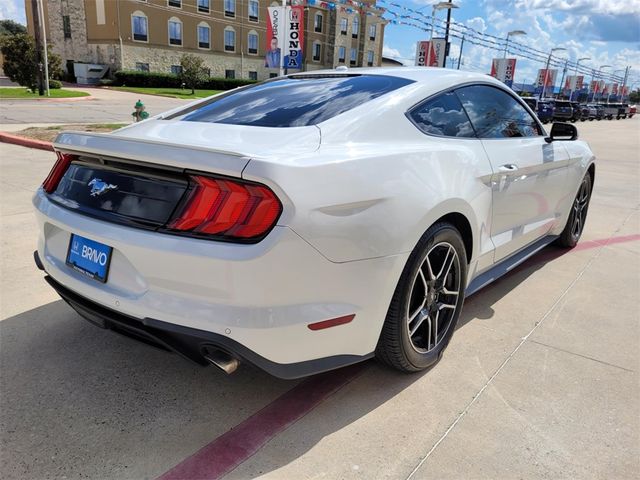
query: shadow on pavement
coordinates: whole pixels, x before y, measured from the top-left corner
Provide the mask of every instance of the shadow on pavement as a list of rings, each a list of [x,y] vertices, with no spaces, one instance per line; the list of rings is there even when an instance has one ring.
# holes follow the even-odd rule
[[[0,321],[0,378],[1,460],[4,478],[88,477],[135,478],[156,476],[169,469],[300,382],[279,380],[247,365],[228,377],[212,368],[201,368],[173,355],[99,329],[86,322],[60,300]],[[304,441],[291,446],[272,468],[276,469],[302,455],[323,438],[368,414],[429,373],[403,375],[370,361],[366,368],[368,380],[358,377],[357,395],[340,395],[337,409],[328,415],[322,429],[307,432]],[[551,247],[468,300],[458,323],[458,329],[473,320],[493,317],[492,305],[533,273],[567,251]]]

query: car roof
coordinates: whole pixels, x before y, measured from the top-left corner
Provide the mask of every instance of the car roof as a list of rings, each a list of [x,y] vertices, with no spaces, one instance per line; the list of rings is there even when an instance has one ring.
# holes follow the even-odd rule
[[[341,75],[355,74],[362,75],[384,75],[408,79],[417,82],[430,82],[435,84],[446,83],[453,85],[458,83],[487,82],[503,87],[506,85],[487,74],[462,70],[457,70],[445,68],[427,67],[371,67],[349,68],[341,66],[335,69],[328,69],[309,71],[289,74],[292,77],[300,76],[325,75]]]

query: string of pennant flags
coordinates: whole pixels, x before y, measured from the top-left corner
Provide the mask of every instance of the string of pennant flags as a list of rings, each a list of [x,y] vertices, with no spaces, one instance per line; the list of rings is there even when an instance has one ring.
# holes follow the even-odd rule
[[[369,16],[374,16],[391,25],[399,25],[411,27],[425,32],[429,32],[437,28],[442,29],[446,26],[446,21],[425,13],[420,10],[390,0],[378,0],[374,3],[354,0],[290,0],[291,5],[304,5],[336,11],[341,11],[349,14],[356,13]],[[481,47],[501,51],[506,47],[506,39],[477,30],[462,23],[449,21],[449,36],[458,39],[463,39],[467,43]],[[511,39],[507,45],[510,52],[532,61],[540,63],[546,63],[549,53]],[[550,67],[561,67],[586,75],[595,75],[595,70],[585,65],[581,65],[569,60],[551,56],[549,63]],[[599,78],[620,82],[624,79],[620,76],[605,72],[599,72]]]

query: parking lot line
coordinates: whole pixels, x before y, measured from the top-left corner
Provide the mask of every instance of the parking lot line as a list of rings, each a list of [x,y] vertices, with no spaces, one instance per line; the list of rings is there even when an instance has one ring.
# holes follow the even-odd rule
[[[217,479],[229,472],[253,455],[269,440],[311,411],[320,403],[359,376],[367,367],[368,363],[360,363],[340,370],[311,377],[285,393],[268,405],[207,445],[159,477],[158,480],[197,479]]]

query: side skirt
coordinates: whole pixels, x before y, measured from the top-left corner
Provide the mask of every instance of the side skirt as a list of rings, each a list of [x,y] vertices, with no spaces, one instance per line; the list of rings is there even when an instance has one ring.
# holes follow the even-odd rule
[[[538,240],[519,251],[513,254],[492,267],[490,269],[474,278],[465,291],[467,297],[477,292],[506,274],[557,239],[558,235],[549,235]]]

